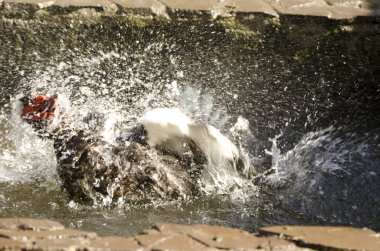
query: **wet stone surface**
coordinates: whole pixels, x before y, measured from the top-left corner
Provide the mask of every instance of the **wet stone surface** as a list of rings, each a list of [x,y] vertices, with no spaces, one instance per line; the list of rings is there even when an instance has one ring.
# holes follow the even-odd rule
[[[375,251],[380,249],[380,235],[374,231],[364,228],[365,229],[360,229],[345,227],[333,227],[301,226],[279,226],[277,227],[269,227],[260,229],[260,233],[265,234],[270,233],[268,234],[282,235],[287,239],[297,240],[301,244],[307,246],[311,246],[317,249],[324,249],[353,250],[371,250]]]
[[[112,1],[92,0],[56,0],[52,1],[42,0],[5,0],[4,3],[27,3],[36,5],[39,8],[44,8],[52,6],[56,6],[67,7],[71,6],[82,7],[95,7],[102,8],[107,12],[113,14],[117,13],[124,9],[146,9],[157,15],[168,17],[167,11],[208,11],[214,16],[227,16],[237,12],[246,13],[265,13],[274,16],[282,14],[325,16],[334,19],[341,19],[352,18],[358,16],[380,15],[380,7],[376,0],[281,0],[254,0],[250,1],[242,0],[226,0],[222,1],[214,0],[195,1],[173,0],[163,0],[159,1],[153,0],[142,0],[138,1],[128,0],[116,0]]]
[[[32,230],[37,231],[50,230],[63,230],[65,227],[61,224],[57,222],[46,220],[43,221],[39,220],[32,219],[16,218],[18,219],[10,218],[2,218],[0,222],[0,229],[5,230]]]
[[[113,236],[101,237],[94,233],[68,229],[62,229],[61,223],[45,220],[14,218],[2,218],[0,222],[0,250],[365,250],[374,251],[380,249],[380,235],[368,229],[361,229],[345,227],[318,227],[296,226],[283,226],[262,228],[258,234],[253,234],[237,229],[206,225],[190,225],[160,224],[135,236],[127,237]]]
[[[224,8],[227,1],[219,1],[219,7],[212,4],[217,1],[196,1],[204,6],[194,13],[191,9],[193,1],[186,1],[187,7],[180,6],[178,1],[125,1],[130,7],[121,7],[122,1],[83,1],[75,7],[58,7],[59,1],[46,1],[32,5],[16,4],[0,0],[0,94],[1,113],[6,113],[5,120],[12,104],[9,99],[32,87],[45,92],[45,86],[67,90],[70,98],[81,110],[83,102],[77,99],[81,87],[110,92],[104,97],[114,97],[124,110],[143,111],[136,101],[146,96],[146,91],[161,94],[170,83],[178,84],[180,88],[190,85],[210,94],[218,105],[234,118],[242,116],[250,121],[252,136],[246,146],[257,159],[258,172],[264,172],[273,165],[284,170],[280,175],[260,176],[253,181],[260,189],[260,194],[253,190],[247,203],[240,205],[217,200],[196,201],[182,210],[165,208],[158,213],[152,210],[131,210],[118,214],[113,211],[81,208],[73,210],[61,191],[46,194],[45,188],[31,189],[29,184],[18,186],[0,184],[0,200],[1,216],[39,217],[57,219],[74,228],[77,221],[89,231],[105,223],[110,227],[95,230],[105,235],[133,234],[158,222],[223,224],[255,232],[264,225],[349,225],[359,227],[367,226],[379,232],[380,198],[378,164],[380,160],[378,143],[380,95],[379,81],[380,37],[380,18],[374,16],[343,20],[334,20],[323,17],[281,15],[277,18],[271,15],[243,13],[243,0],[237,5]],[[279,5],[276,10],[285,7],[295,12],[297,8],[308,8],[315,11],[340,6],[355,8],[357,1],[329,1],[328,6],[322,1],[264,1],[256,6],[266,8],[271,3]],[[276,160],[266,153],[274,153],[271,140],[282,134],[278,141],[281,156]],[[196,243],[217,243],[219,248],[226,248],[227,239],[216,237],[215,241],[199,239]],[[164,234],[155,229],[157,235],[140,237],[149,244],[155,240],[159,241]],[[46,247],[50,244],[44,239],[35,238],[39,245]],[[83,241],[90,246],[93,242],[111,245],[98,239]],[[55,240],[54,245],[63,246],[69,238]],[[93,99],[86,99],[92,102],[102,101],[104,96],[100,95]],[[117,238],[109,237],[111,243],[124,243]],[[284,241],[270,236],[270,242]],[[172,243],[171,239],[163,244],[163,248]],[[4,132],[7,140],[12,133]],[[128,90],[134,84],[132,96]],[[68,241],[74,246],[81,243]],[[18,155],[9,161],[18,160]],[[134,239],[127,240],[137,245]],[[15,240],[3,239],[8,243]]]

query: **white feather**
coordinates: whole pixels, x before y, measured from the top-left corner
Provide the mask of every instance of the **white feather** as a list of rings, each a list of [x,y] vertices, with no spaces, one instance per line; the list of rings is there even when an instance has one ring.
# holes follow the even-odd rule
[[[151,146],[163,146],[176,153],[181,154],[188,150],[187,146],[190,140],[194,141],[207,158],[209,162],[215,165],[219,165],[229,163],[239,157],[239,151],[235,145],[217,129],[210,125],[202,125],[196,124],[188,117],[177,108],[158,108],[147,112],[142,119],[142,123],[147,132],[147,143]]]
[[[188,151],[187,144],[189,141],[189,125],[191,124],[191,120],[184,114],[178,109],[174,108],[157,108],[147,112],[142,119],[142,123],[144,127],[147,132],[147,137],[146,142],[151,146],[163,146],[169,150],[181,155],[185,152]]]
[[[239,152],[236,146],[225,136],[217,129],[210,125],[201,125],[192,124],[190,127],[190,137],[197,145],[205,155],[209,161],[211,163],[217,166],[226,164],[232,161],[239,156]]]

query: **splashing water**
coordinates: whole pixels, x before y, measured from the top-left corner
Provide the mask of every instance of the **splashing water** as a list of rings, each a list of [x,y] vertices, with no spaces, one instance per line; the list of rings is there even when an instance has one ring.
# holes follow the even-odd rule
[[[103,73],[101,65],[105,62],[124,60],[122,55],[111,52],[88,58],[80,58],[70,64],[61,62],[54,67],[50,66],[44,71],[38,70],[35,75],[21,81],[30,89],[30,93],[37,93],[48,94],[58,93],[61,109],[75,129],[88,128],[97,133],[110,143],[115,143],[118,136],[141,122],[142,114],[155,107],[179,107],[197,123],[214,125],[224,131],[229,131],[225,127],[229,117],[215,105],[211,96],[202,94],[200,90],[188,86],[181,90],[176,80],[169,83],[157,83],[145,82],[137,77],[139,73],[128,68],[129,75],[128,79],[115,78],[111,84],[107,84],[108,80],[105,76],[99,78],[95,77]],[[0,156],[3,181],[19,182],[34,181],[38,178],[43,185],[47,180],[57,179],[55,170],[56,164],[52,143],[48,140],[43,140],[19,117],[20,111],[16,109],[18,103],[16,98],[11,102],[14,107],[10,114],[3,114],[3,118],[10,117],[10,131],[3,136],[13,144],[13,150],[6,148]],[[240,177],[238,173],[229,171],[228,163],[219,162],[208,165],[202,180],[204,192],[209,193],[231,194],[236,198],[244,198],[248,188],[252,187],[249,181]],[[110,205],[112,197],[100,195],[103,205]],[[94,124],[85,122],[88,116],[98,117]],[[204,149],[206,153],[212,156],[214,149]],[[114,185],[109,187],[109,194],[118,187]],[[151,47],[156,49],[155,44]],[[22,162],[13,161],[17,159]],[[120,205],[124,203],[120,201]]]
[[[123,65],[128,55],[122,55],[114,52],[106,53],[101,52],[99,56],[87,57],[80,57],[72,63],[59,62],[54,66],[49,66],[22,80],[25,89],[30,89],[32,93],[60,93],[64,111],[78,129],[90,126],[82,119],[89,114],[102,114],[105,118],[98,133],[108,142],[114,143],[117,136],[138,124],[143,113],[155,107],[179,107],[193,120],[199,123],[207,123],[230,135],[241,149],[248,152],[251,162],[260,164],[260,159],[252,150],[252,143],[259,143],[250,130],[249,121],[240,115],[235,124],[228,129],[230,118],[220,105],[216,103],[211,95],[204,94],[199,90],[181,82],[182,73],[178,74],[179,79],[174,81],[151,82],[151,78],[145,81],[141,79],[138,64],[126,67],[126,71],[118,72],[112,75],[112,81],[105,76],[102,68],[108,65]],[[272,150],[265,152],[272,157],[271,173],[264,178],[263,184],[274,189],[291,189],[293,194],[303,194],[306,202],[315,194],[326,195],[323,185],[326,173],[336,178],[337,173],[352,175],[348,160],[354,158],[361,160],[354,163],[365,165],[364,157],[369,155],[371,159],[376,157],[374,153],[366,153],[366,149],[373,149],[377,147],[373,142],[369,145],[365,142],[372,138],[376,142],[376,134],[360,137],[352,133],[349,137],[337,137],[343,130],[340,128],[329,127],[323,130],[308,133],[291,149],[282,154],[276,142],[284,135],[281,134],[272,139]],[[36,182],[43,187],[58,183],[54,150],[50,141],[40,139],[30,127],[20,120],[16,98],[11,100],[12,110],[2,109],[1,122],[3,128],[0,162],[2,182]],[[249,180],[240,178],[217,166],[208,166],[209,176],[203,179],[204,190],[208,193],[228,194],[232,200],[244,201],[260,191]],[[367,166],[366,173],[372,177],[378,177],[377,170]],[[101,205],[109,205],[113,198],[105,196]],[[161,46],[154,44],[145,51],[149,55],[149,49],[160,50]],[[327,190],[336,187],[327,183]],[[121,200],[120,205],[124,205]]]
[[[369,157],[375,158],[378,147],[375,142],[379,135],[368,133],[361,136],[356,133],[344,132],[344,128],[335,128],[332,126],[325,129],[315,132],[308,133],[298,142],[294,148],[282,154],[277,145],[277,139],[282,136],[281,134],[275,137],[272,141],[273,143],[271,152],[269,152],[273,158],[273,168],[275,172],[267,177],[267,181],[272,184],[282,184],[282,180],[287,180],[291,176],[296,179],[309,179],[311,171],[316,177],[316,179],[323,179],[322,174],[330,174],[341,173],[349,176],[353,175],[352,164],[357,165],[361,163],[366,163],[366,158]],[[372,166],[365,165],[366,172],[371,172],[371,169],[374,169],[373,174],[378,171],[372,162]],[[359,170],[364,166],[358,166],[354,169]],[[354,163],[354,159],[361,160]],[[310,183],[317,183],[313,179]],[[301,184],[303,182],[295,182]]]
[[[269,200],[272,213],[288,219],[288,224],[298,224],[305,221],[310,223],[319,224],[325,222],[340,224],[347,221],[354,225],[363,223],[372,224],[374,215],[373,209],[379,206],[380,200],[380,194],[374,191],[379,191],[379,173],[378,164],[380,147],[378,143],[379,134],[375,131],[361,133],[351,127],[342,127],[336,128],[332,126],[324,129],[304,135],[298,143],[291,150],[281,153],[277,144],[281,134],[273,139],[272,149],[268,154],[272,154],[273,166],[262,179],[260,185],[263,193],[259,195],[260,199],[258,203]],[[294,219],[295,212],[299,219]],[[282,208],[280,212],[275,208]]]
[[[128,23],[110,20],[101,25],[72,24],[72,20],[58,25],[61,34],[55,33],[55,27],[30,23],[29,27],[9,27],[4,23],[4,32],[0,36],[7,42],[1,51],[0,110],[0,215],[7,217],[15,215],[58,219],[71,226],[111,234],[124,234],[135,225],[144,228],[158,222],[193,223],[207,223],[234,226],[252,231],[263,225],[284,224],[345,224],[378,229],[380,201],[379,148],[378,113],[379,95],[376,50],[363,33],[341,34],[334,32],[326,33],[327,26],[306,36],[303,27],[289,17],[281,17],[285,22],[273,29],[272,25],[264,25],[260,31],[249,32],[248,19],[235,26],[248,37],[241,38],[229,27],[220,26],[219,16],[228,16],[230,9],[220,9],[216,5],[212,13],[214,20],[172,22],[138,29]],[[16,110],[16,96],[30,93],[57,94],[67,99],[62,106],[76,129],[89,128],[112,144],[115,139],[139,123],[142,116],[146,111],[159,107],[177,107],[194,121],[215,126],[248,155],[257,176],[250,179],[240,179],[214,166],[210,168],[211,177],[203,181],[211,195],[189,201],[159,202],[138,207],[120,202],[117,208],[107,208],[113,199],[106,196],[101,198],[96,208],[71,201],[59,190],[54,150],[50,140],[41,140],[30,127],[21,121]],[[41,40],[47,43],[47,47],[34,43]],[[294,36],[287,35],[291,29]],[[90,123],[85,122],[90,114]]]
[[[20,102],[14,101],[12,107],[12,112],[10,115],[2,114],[0,118],[0,122],[5,128],[0,149],[0,182],[21,182],[30,183],[39,182],[40,185],[45,186],[56,179],[56,160],[53,147],[51,142],[40,138],[37,134],[30,126],[23,122],[19,114],[21,114],[21,106]]]

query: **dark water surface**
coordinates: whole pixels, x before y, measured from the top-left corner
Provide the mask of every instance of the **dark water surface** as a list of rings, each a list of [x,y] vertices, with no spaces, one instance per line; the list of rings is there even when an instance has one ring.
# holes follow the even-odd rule
[[[103,234],[131,234],[158,222],[195,223],[206,223],[232,226],[254,231],[260,226],[278,224],[291,224],[352,225],[380,230],[380,23],[376,18],[359,19],[352,21],[336,21],[315,17],[282,16],[277,20],[261,15],[239,15],[234,19],[211,20],[209,16],[173,15],[172,21],[152,20],[141,25],[126,17],[104,17],[95,21],[58,15],[38,20],[32,18],[21,22],[1,12],[4,18],[0,26],[0,217],[18,216],[56,219],[68,226],[97,231]],[[219,194],[181,202],[159,202],[143,206],[126,205],[114,208],[78,204],[70,200],[60,189],[55,170],[56,161],[51,143],[39,139],[18,117],[15,109],[15,96],[30,92],[59,92],[69,99],[71,115],[79,119],[89,112],[102,112],[109,116],[110,125],[104,136],[110,140],[124,127],[134,125],[143,112],[153,107],[180,106],[195,119],[213,123],[226,133],[234,134],[231,130],[239,116],[249,121],[249,131],[235,134],[235,142],[246,149],[258,174],[251,182],[255,187],[241,194]],[[205,109],[213,109],[213,116],[201,117]]]

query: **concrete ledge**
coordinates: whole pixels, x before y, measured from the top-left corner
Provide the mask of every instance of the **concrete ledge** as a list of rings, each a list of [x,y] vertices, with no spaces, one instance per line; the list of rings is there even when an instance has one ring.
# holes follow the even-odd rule
[[[167,11],[175,12],[180,10],[185,11],[206,11],[212,14],[212,17],[233,15],[235,13],[263,13],[275,16],[283,14],[319,16],[324,16],[333,19],[348,19],[360,16],[375,16],[380,15],[380,4],[374,0],[222,0],[224,1],[216,0],[190,1],[180,0],[140,0],[136,1],[132,0],[40,0],[0,0],[0,2],[7,3],[30,4],[36,5],[41,9],[53,6],[67,7],[71,6],[80,7],[98,7],[102,8],[109,13],[114,14],[121,10],[132,9],[144,9],[149,10],[156,15],[168,18]]]
[[[60,223],[46,220],[8,218],[0,220],[0,250],[119,250],[362,250],[373,251],[380,250],[380,235],[368,229],[361,229],[346,227],[323,227],[289,226],[267,227],[260,230],[259,234],[253,234],[237,229],[206,225],[189,225],[161,224],[134,236],[128,237],[113,236],[105,237],[99,237],[96,233],[67,229],[56,230],[55,226],[62,226]],[[28,225],[28,229],[21,227]]]

